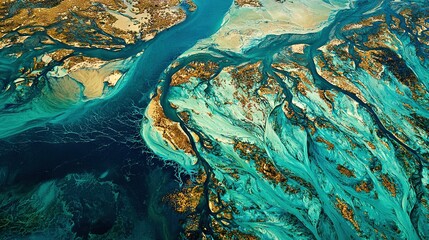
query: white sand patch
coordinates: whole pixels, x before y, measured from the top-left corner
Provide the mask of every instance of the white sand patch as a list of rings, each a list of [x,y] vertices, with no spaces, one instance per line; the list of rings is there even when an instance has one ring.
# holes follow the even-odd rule
[[[81,83],[84,85],[84,89],[83,94],[88,98],[94,98],[99,97],[103,94],[104,84],[104,80],[107,76],[109,74],[100,69],[101,70],[93,69],[80,69],[78,70],[73,72],[69,74],[72,78]]]
[[[327,4],[321,0],[293,1],[288,1],[281,3],[271,0],[261,0],[263,7],[257,8],[251,8],[232,6],[224,21],[220,30],[210,38],[202,40],[192,49],[186,53],[196,52],[209,46],[215,45],[219,50],[240,52],[256,44],[261,40],[268,35],[278,35],[290,33],[304,34],[319,31],[329,24],[330,20],[338,10],[349,8],[350,4],[348,0],[344,0],[343,3],[339,3]]]
[[[116,85],[119,80],[122,76],[122,73],[118,72],[120,71],[116,71],[111,74],[112,75],[107,76],[103,81],[108,83],[108,86],[112,87]]]
[[[91,61],[86,61],[80,62],[70,67],[69,72],[73,72],[80,69],[85,68],[97,69],[100,68],[108,62],[100,60],[95,60],[91,59]]]
[[[140,14],[136,14],[130,11],[125,15],[126,14],[120,14],[114,11],[109,11],[110,14],[114,16],[117,20],[112,26],[115,28],[125,31],[140,32],[141,24],[148,23],[150,18],[150,14],[146,12],[144,12]]]
[[[309,45],[306,44],[294,44],[296,45],[292,45],[291,48],[292,52],[297,53],[303,54],[304,52],[305,47]]]

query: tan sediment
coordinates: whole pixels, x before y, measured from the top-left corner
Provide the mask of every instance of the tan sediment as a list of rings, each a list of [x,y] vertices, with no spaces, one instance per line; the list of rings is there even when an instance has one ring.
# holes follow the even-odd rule
[[[343,30],[346,31],[357,29],[359,29],[365,27],[373,26],[374,23],[379,22],[385,21],[385,16],[383,15],[379,15],[375,16],[372,16],[368,18],[364,19],[360,22],[359,23],[355,23],[349,24],[343,27]]]
[[[361,62],[359,63],[359,67],[363,69],[369,73],[370,75],[376,79],[380,79],[381,78],[381,74],[383,70],[383,65],[378,61],[374,61],[374,57],[376,54],[380,54],[380,51],[377,50],[363,51],[357,48],[354,48],[355,52],[360,56]]]
[[[370,149],[375,150],[376,148],[376,147],[372,142],[368,141],[366,143]]]
[[[277,184],[281,183],[285,183],[287,179],[283,175],[270,161],[263,150],[257,147],[256,145],[244,142],[236,142],[234,145],[234,150],[240,153],[245,159],[255,161],[257,168],[257,170],[263,174],[265,178],[273,181]]]
[[[10,6],[17,0],[3,0],[1,1],[0,2],[0,19],[2,19],[6,17],[9,14],[10,10]]]
[[[74,51],[75,50],[65,49],[58,49],[60,50],[56,50],[53,52],[47,54],[52,58],[52,59],[56,61],[60,61],[65,57],[73,53]]]
[[[309,46],[306,44],[295,44],[291,46],[291,48],[292,52],[302,54],[304,54],[304,51],[305,47]]]
[[[27,36],[19,36],[15,38],[8,38],[0,39],[0,49],[1,49],[5,48],[10,47],[16,44],[22,43],[29,37]]]
[[[361,181],[360,183],[355,186],[355,190],[358,192],[362,192],[363,191],[367,193],[368,193],[373,189],[373,185],[372,184],[367,182],[368,181]]]
[[[160,98],[162,93],[161,89],[158,88],[156,96],[151,100],[148,106],[148,117],[152,118],[154,128],[159,131],[163,138],[172,148],[176,150],[180,149],[189,154],[196,155],[191,145],[190,140],[186,134],[180,126],[180,124],[171,120],[164,114],[164,110],[160,102]]]
[[[175,210],[180,213],[192,213],[196,211],[196,209],[200,202],[203,196],[203,185],[207,178],[207,174],[203,171],[199,171],[194,182],[187,180],[183,188],[179,191],[166,195],[163,200],[168,202],[173,205]]]
[[[68,58],[64,61],[63,66],[66,69],[70,71],[74,71],[79,69],[82,68],[98,68],[107,63],[107,62],[102,60],[98,58],[89,57],[81,56],[73,56],[69,58]]]
[[[337,197],[336,199],[337,203],[335,204],[336,206],[339,210],[343,217],[351,223],[357,231],[360,231],[360,229],[359,225],[355,219],[354,218],[354,211],[349,207],[347,203],[343,201],[339,198]]]
[[[319,74],[326,80],[330,83],[346,91],[354,94],[355,95],[364,102],[366,103],[367,102],[360,90],[347,78],[343,76],[343,74],[339,69],[335,69],[334,64],[333,64],[331,59],[327,58],[326,59],[326,54],[325,57],[325,62],[326,60],[328,65],[325,69],[326,64],[320,59],[316,59],[316,64],[320,66],[320,69]]]
[[[181,190],[171,194],[166,195],[162,200],[170,203],[177,212],[185,214],[185,217],[183,225],[184,230],[183,233],[187,239],[198,239],[200,236],[197,231],[201,227],[199,221],[201,216],[198,212],[198,208],[200,204],[205,204],[204,194],[204,185],[207,179],[207,175],[202,170],[197,174],[195,182],[187,181]],[[208,189],[208,206],[209,210],[218,219],[212,218],[210,223],[215,239],[231,239],[254,240],[258,239],[257,237],[240,231],[236,229],[232,230],[227,227],[231,223],[230,221],[234,218],[233,213],[237,213],[237,209],[233,206],[234,202],[226,202],[218,196],[222,196],[225,192],[220,186],[219,180],[213,175],[212,175],[207,185],[205,185]]]
[[[122,48],[123,46],[114,42],[112,36],[119,39],[123,39],[127,43],[134,43],[140,34],[143,39],[150,39],[149,35],[154,36],[160,31],[164,30],[184,20],[186,16],[184,12],[178,7],[180,2],[176,0],[163,1],[147,0],[140,0],[132,2],[131,11],[128,7],[122,0],[64,0],[59,2],[51,7],[39,8],[24,8],[20,9],[14,14],[0,21],[0,38],[10,32],[16,31],[26,35],[31,35],[36,32],[45,31],[50,37],[68,45],[82,47],[95,47],[108,49],[117,48]],[[0,4],[0,18],[6,16],[11,1],[9,0]],[[1,42],[7,41],[7,39],[2,39]],[[97,31],[98,27],[103,31]]]
[[[394,41],[396,41],[396,35],[392,34],[388,27],[389,26],[385,23],[381,23],[383,24],[380,24],[377,32],[368,36],[368,41],[364,42],[364,45],[370,48],[380,48],[380,47],[393,49],[397,51],[397,47]]]
[[[356,177],[353,171],[340,164],[338,164],[337,167],[337,169],[341,174],[346,176],[350,178],[351,177]]]
[[[97,98],[102,96],[106,85],[111,87],[115,86],[118,81],[122,76],[122,73],[113,67],[106,66],[107,62],[97,58],[92,58],[81,56],[75,56],[68,58],[64,61],[63,68],[68,71],[68,75],[74,79],[82,84],[84,88],[83,92],[84,96],[90,99]],[[69,53],[67,51],[64,53],[59,53],[60,55]]]
[[[396,197],[396,187],[395,183],[393,183],[390,179],[390,177],[386,174],[382,174],[381,177],[383,186],[390,192],[392,197]]]
[[[282,95],[283,94],[283,90],[281,87],[274,78],[270,76],[267,80],[267,83],[258,88],[258,94],[261,96],[272,94]]]
[[[112,27],[122,30],[127,29],[127,31],[138,33],[140,30],[140,24],[147,23],[149,20],[150,16],[148,13],[144,12],[136,16],[138,20],[135,19],[112,11],[112,12],[109,13],[117,20],[113,23]]]
[[[263,5],[257,0],[234,0],[234,2],[237,6],[244,7],[260,7]]]
[[[84,89],[83,94],[88,98],[94,98],[99,97],[103,94],[104,84],[104,80],[108,75],[109,74],[101,70],[95,69],[79,69],[69,74],[72,78],[80,82],[84,85]]]
[[[229,230],[227,227],[223,226],[228,224],[225,224],[225,223],[222,225],[217,222],[213,220],[212,223],[212,225],[216,233],[218,234],[220,240],[221,239],[230,239],[249,240],[259,240],[260,238],[250,234],[244,233],[238,230]]]
[[[119,80],[123,75],[120,71],[116,70],[114,71],[104,79],[104,83],[105,81],[108,85],[108,86],[112,87],[116,85]]]
[[[318,90],[319,97],[324,101],[329,108],[330,109],[332,110],[333,108],[333,106],[331,102],[333,102],[334,99],[333,99],[335,95],[330,91],[328,90]]]
[[[165,7],[160,9],[155,8],[149,8],[148,13],[152,16],[147,23],[143,23],[141,29],[142,35],[142,39],[149,40],[155,37],[155,35],[161,31],[171,27],[185,20],[186,15],[183,9],[177,8],[169,8]],[[179,1],[174,1],[176,5],[166,5],[169,6],[177,6],[179,3]]]
[[[319,136],[316,139],[316,141],[322,143],[326,144],[328,150],[330,150],[334,149],[334,145],[332,143],[325,139]]]
[[[193,0],[186,0],[186,2],[189,6],[189,11],[190,11],[192,12],[197,10],[197,6],[194,2]]]
[[[168,196],[169,201],[173,203],[174,205],[175,210],[180,213],[191,212],[195,212],[196,209],[200,201],[203,194],[203,189],[202,185],[196,185],[196,186],[184,188],[182,191],[172,194]]]
[[[67,76],[64,77],[50,82],[50,86],[52,90],[52,93],[55,99],[59,99],[62,101],[69,101],[67,102],[73,103],[77,101],[80,97],[80,93],[81,91],[77,83]]]
[[[175,86],[188,82],[191,77],[195,77],[204,80],[208,80],[213,76],[215,72],[218,68],[218,65],[215,63],[210,61],[206,62],[196,62],[194,61],[182,68],[172,75],[170,84],[171,86]]]

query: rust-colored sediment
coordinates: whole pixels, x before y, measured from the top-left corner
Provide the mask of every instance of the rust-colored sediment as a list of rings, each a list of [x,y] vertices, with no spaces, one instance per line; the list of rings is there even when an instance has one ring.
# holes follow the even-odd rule
[[[188,137],[181,127],[179,123],[171,120],[164,114],[164,109],[160,103],[160,99],[162,92],[159,88],[156,95],[156,96],[152,99],[148,106],[148,115],[153,121],[153,127],[160,132],[162,136],[170,145],[174,150],[180,149],[189,154],[196,155],[191,145],[190,141]]]
[[[245,156],[249,159],[254,160],[257,166],[257,170],[263,174],[266,178],[275,182],[276,183],[282,183],[286,181],[286,179],[268,159],[265,155],[264,152],[255,145],[249,143],[243,142],[236,142],[234,146],[234,151],[240,151],[241,155]]]
[[[186,66],[182,68],[172,75],[170,85],[173,86],[177,86],[184,83],[188,82],[191,77],[199,78],[203,80],[209,80],[213,75],[218,68],[218,65],[215,63],[210,61],[206,62],[195,62],[195,61],[190,63]]]
[[[327,140],[319,136],[319,137],[316,138],[316,141],[321,143],[325,143],[323,144],[327,145],[327,149],[330,150],[334,149],[334,144],[333,144]]]
[[[242,7],[246,6],[249,7],[260,7],[263,5],[257,0],[236,0],[234,1],[235,5]]]
[[[347,176],[348,177],[356,177],[353,171],[349,169],[342,165],[338,164],[337,166],[337,170],[343,175]]]
[[[393,183],[389,176],[386,174],[382,174],[381,177],[383,186],[390,192],[392,197],[396,197],[397,192],[395,183]]]
[[[175,210],[180,213],[191,212],[195,212],[203,194],[203,189],[202,185],[197,185],[195,186],[182,189],[182,191],[168,195],[168,197],[167,197],[171,203],[173,203]]]
[[[360,231],[360,229],[359,225],[355,219],[354,218],[354,211],[349,207],[347,203],[343,201],[339,198],[337,197],[336,199],[337,203],[335,204],[336,206],[339,210],[343,217],[351,223],[357,231]]]
[[[373,185],[372,184],[367,182],[368,181],[361,181],[360,183],[355,186],[355,190],[358,192],[362,192],[363,191],[367,193],[368,193],[373,189]]]
[[[139,15],[138,19],[129,18],[130,25],[135,21],[142,21],[137,27],[138,29],[134,31],[114,25],[118,20],[117,16],[126,10],[126,6],[122,0],[81,0],[45,1],[37,1],[38,3],[45,3],[45,7],[33,7],[25,5],[13,14],[9,14],[14,1],[9,0],[1,2],[0,7],[0,38],[10,32],[17,31],[21,34],[27,35],[31,35],[37,32],[46,32],[48,36],[61,42],[70,45],[81,47],[95,47],[108,49],[115,48],[123,48],[122,43],[117,43],[114,38],[121,39],[126,43],[133,43],[137,41],[140,34],[142,39],[149,39],[155,36],[158,32],[166,29],[184,20],[186,16],[183,10],[178,8],[180,1],[176,0],[154,1],[156,0],[138,0],[133,2],[133,7],[132,12]],[[141,20],[141,14],[146,15],[146,19]],[[0,41],[0,46],[2,46],[1,42],[9,40],[5,38]],[[32,3],[37,2],[32,0]]]

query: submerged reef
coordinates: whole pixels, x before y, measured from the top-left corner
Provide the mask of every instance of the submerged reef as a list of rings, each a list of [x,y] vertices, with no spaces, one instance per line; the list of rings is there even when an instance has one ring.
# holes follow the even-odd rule
[[[71,174],[60,180],[46,182],[37,186],[29,192],[22,189],[15,189],[2,193],[0,207],[0,231],[3,239],[11,239],[18,237],[26,237],[41,239],[72,239],[76,237],[88,239],[111,239],[131,235],[134,214],[130,204],[124,193],[118,186],[108,181],[101,181],[92,175],[88,174]]]
[[[191,179],[184,184],[184,188],[166,197],[175,210],[186,214],[182,239],[429,239],[429,73],[429,50],[428,46],[429,9],[425,1],[305,1],[236,1],[230,10],[220,30],[210,38],[201,41],[172,64],[162,77],[145,112],[141,133],[148,146],[165,161],[175,162]],[[314,20],[314,24],[300,25],[301,20],[289,15],[296,22],[289,22],[268,14],[286,8],[293,10],[292,5],[307,13],[298,13]],[[248,22],[247,18],[254,20],[256,25]],[[320,15],[310,16],[313,11]],[[259,28],[266,23],[268,28]]]
[[[136,202],[132,193],[122,185],[118,185],[104,176],[98,177],[88,173],[70,174],[58,179],[48,181],[32,186],[11,188],[0,193],[0,233],[1,239],[125,239],[149,239],[168,238],[160,230],[165,231],[169,228],[167,220],[163,219],[162,215],[169,216],[160,205],[162,201],[161,197],[150,193],[146,203]],[[148,185],[158,181],[164,184],[168,185],[162,177],[152,176],[156,174],[163,174],[159,169],[145,179]],[[155,223],[160,225],[159,229],[154,227]],[[162,216],[150,216],[158,214]]]

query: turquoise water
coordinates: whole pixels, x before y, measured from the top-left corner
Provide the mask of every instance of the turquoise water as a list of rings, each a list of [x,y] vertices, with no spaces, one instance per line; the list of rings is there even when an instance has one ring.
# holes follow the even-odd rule
[[[217,31],[223,21],[223,17],[231,5],[233,0],[211,1],[206,1],[200,0],[195,2],[199,9],[194,13],[190,13],[189,17],[184,23],[177,26],[162,33],[157,36],[156,40],[150,43],[149,44],[138,64],[139,65],[133,78],[146,86],[149,91],[152,91],[161,74],[171,63],[174,60],[182,53],[193,46],[198,40],[208,37]],[[130,85],[134,87],[132,82]]]
[[[3,112],[0,118],[1,126],[0,137],[5,138],[35,127],[41,127],[50,122],[63,124],[77,121],[85,116],[89,117],[98,109],[103,108],[108,100],[110,105],[117,103],[123,104],[123,99],[131,99],[140,106],[144,106],[144,101],[148,99],[148,93],[152,91],[162,71],[177,57],[192,46],[200,39],[210,36],[220,27],[225,13],[231,5],[232,1],[195,1],[199,7],[197,11],[188,13],[187,19],[182,23],[168,30],[157,35],[156,40],[129,46],[119,52],[110,52],[106,50],[99,50],[71,48],[77,52],[90,57],[97,57],[107,60],[131,58],[121,67],[121,71],[128,72],[121,81],[120,85],[106,94],[102,98],[89,101],[82,99],[75,100],[56,98],[50,84],[41,77],[37,86],[30,89],[30,93],[24,95],[25,99],[16,96],[18,91],[7,91],[1,95]],[[2,77],[8,76],[8,79],[3,79],[2,84],[15,80],[11,72],[17,72],[20,67],[32,62],[33,58],[48,50],[52,51],[53,47],[47,47],[42,50],[30,51],[10,65],[6,64],[1,65]],[[8,62],[7,51],[0,54],[0,58]],[[140,57],[135,56],[143,51]],[[60,43],[58,48],[64,47]],[[143,100],[142,105],[137,102]],[[44,71],[48,72],[52,67]]]
[[[199,239],[246,239],[252,236],[263,239],[427,239],[429,235],[429,129],[429,37],[428,8],[425,1],[304,1],[308,8],[322,10],[322,2],[338,7],[329,17],[321,30],[279,34],[267,34],[252,40],[249,45],[237,50],[226,50],[215,44],[198,45],[199,41],[216,35],[238,16],[232,0],[196,0],[197,11],[189,13],[185,21],[157,35],[153,40],[127,46],[119,52],[102,50],[72,48],[78,53],[112,61],[121,57],[120,70],[126,73],[117,86],[104,92],[101,97],[90,99],[80,94],[66,97],[55,95],[66,87],[71,91],[83,87],[47,75],[56,66],[49,66],[31,89],[18,85],[0,94],[0,182],[3,192],[0,196],[0,233],[11,239],[71,239],[77,236],[83,239]],[[160,103],[166,117],[180,127],[194,153],[186,153],[168,143],[169,139],[153,124],[146,108],[157,88],[162,88]],[[20,67],[29,65],[34,57],[61,44],[30,51],[10,64],[9,50],[0,51],[0,86],[4,88],[18,77],[16,73]],[[174,212],[166,194],[176,193],[189,185],[202,188],[196,208],[180,214]],[[176,86],[170,86],[172,76],[192,62],[215,62],[218,66],[209,80],[197,75]],[[261,29],[240,32],[242,38],[250,38]],[[187,204],[196,197],[185,193],[181,195]],[[256,18],[260,11],[249,7],[250,16]],[[274,15],[266,15],[266,24],[275,19]],[[240,31],[247,28],[233,25],[232,31]],[[33,49],[36,38],[27,43],[29,49]],[[405,14],[410,9],[410,20]],[[204,182],[196,181],[203,175]],[[16,215],[19,221],[9,218]]]
[[[203,197],[197,208],[199,229],[187,232],[196,235],[204,234],[220,238],[221,234],[213,230],[213,221],[221,224],[227,221],[233,229],[265,239],[402,239],[428,239],[428,195],[429,111],[427,30],[415,31],[417,19],[406,19],[403,14],[410,8],[413,16],[421,16],[427,26],[428,12],[424,2],[354,1],[350,9],[340,10],[330,18],[330,23],[320,31],[308,34],[268,35],[237,53],[208,48],[195,55],[189,54],[179,58],[179,65],[170,68],[161,78],[166,80],[158,85],[163,87],[162,103],[166,117],[180,123],[190,141],[195,154],[182,154],[178,157],[172,157],[172,147],[149,132],[154,128],[150,121],[143,121],[142,136],[152,149],[166,161],[173,161],[180,165],[185,173],[203,172],[209,177],[204,183]],[[219,64],[219,68],[209,80],[197,75],[177,86],[169,86],[171,77],[181,69],[190,69],[191,61],[212,61]],[[258,62],[259,75],[240,77],[236,70]],[[210,196],[216,191],[225,208],[217,212],[212,210]],[[306,44],[302,53],[293,52],[291,45]],[[219,216],[232,210],[233,219],[229,221]],[[260,94],[267,86],[275,89],[269,94]],[[358,25],[365,19],[372,23],[365,26]],[[357,24],[348,31],[349,24]],[[186,121],[182,116],[187,113]]]
[[[74,100],[55,98],[55,90],[43,75],[32,88],[12,88],[0,95],[0,166],[1,170],[0,183],[3,191],[0,195],[0,218],[5,227],[0,228],[0,239],[71,239],[77,236],[87,240],[90,234],[107,239],[175,239],[181,229],[179,224],[180,216],[174,213],[163,201],[164,195],[180,188],[174,168],[165,166],[145,147],[139,135],[139,127],[141,119],[141,109],[145,107],[161,73],[177,57],[196,43],[199,39],[210,36],[220,27],[224,15],[233,2],[229,1],[196,1],[199,10],[190,13],[184,22],[161,33],[153,40],[146,43],[142,42],[128,46],[119,52],[100,50],[72,48],[78,53],[107,60],[129,58],[120,69],[127,73],[117,86],[99,98],[89,100],[79,96]],[[46,51],[64,47],[60,44],[36,51],[30,50],[12,63],[7,50],[0,52],[0,87],[4,88],[17,77],[15,73],[35,57]],[[8,225],[6,218],[15,204],[22,206],[14,213],[22,224]],[[40,209],[34,214],[34,208]],[[54,67],[50,66],[45,73]]]

